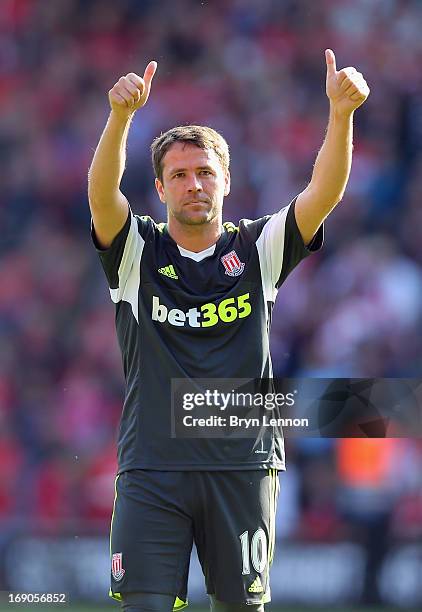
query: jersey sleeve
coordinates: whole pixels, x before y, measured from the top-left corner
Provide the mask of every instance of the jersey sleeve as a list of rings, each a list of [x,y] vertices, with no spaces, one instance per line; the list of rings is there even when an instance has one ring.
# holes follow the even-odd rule
[[[260,259],[264,283],[267,288],[267,292],[274,299],[277,290],[300,261],[313,252],[317,251],[322,247],[324,235],[323,224],[319,229],[310,243],[305,245],[296,222],[295,213],[296,197],[290,204],[273,215],[269,216],[256,243]]]
[[[121,300],[129,302],[132,306],[132,310],[137,320],[138,296],[140,281],[141,268],[140,264],[143,250],[150,225],[146,219],[135,216],[129,207],[127,219],[123,227],[114,239],[110,247],[102,250],[97,240],[93,224],[91,221],[91,236],[98,254],[108,282],[112,301],[117,304]]]

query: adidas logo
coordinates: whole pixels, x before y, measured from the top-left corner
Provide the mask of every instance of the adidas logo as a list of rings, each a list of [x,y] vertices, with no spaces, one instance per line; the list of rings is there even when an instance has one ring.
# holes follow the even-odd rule
[[[178,280],[177,279],[179,278],[175,271],[173,265],[169,265],[162,268],[159,268],[158,271],[159,273],[164,275],[170,278]]]
[[[262,593],[263,591],[263,587],[259,576],[257,576],[253,583],[252,583],[248,589],[249,592],[252,593]]]

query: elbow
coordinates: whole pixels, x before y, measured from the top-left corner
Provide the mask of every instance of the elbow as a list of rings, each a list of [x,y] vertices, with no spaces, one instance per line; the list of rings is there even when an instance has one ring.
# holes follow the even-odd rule
[[[330,211],[331,210],[341,203],[345,194],[345,190],[344,188],[341,192],[337,192],[330,194],[326,194],[324,200],[325,198],[325,203],[327,207]]]
[[[95,181],[90,180],[92,179],[88,175],[88,199],[91,211],[98,210],[102,209],[104,199],[96,186]]]
[[[94,182],[92,177],[91,168],[90,168],[88,172],[87,183],[88,197],[90,201],[94,199],[95,193]]]
[[[316,189],[313,193],[314,195],[313,200],[317,208],[321,211],[327,216],[342,200],[346,190],[339,192],[329,192],[326,188],[318,191]]]
[[[343,200],[345,193],[345,189],[335,198],[334,205],[335,206],[336,206]]]
[[[90,169],[88,173],[88,199],[91,207],[100,208],[101,204],[104,199],[104,195],[103,190],[99,188],[100,183],[96,179],[92,174]]]

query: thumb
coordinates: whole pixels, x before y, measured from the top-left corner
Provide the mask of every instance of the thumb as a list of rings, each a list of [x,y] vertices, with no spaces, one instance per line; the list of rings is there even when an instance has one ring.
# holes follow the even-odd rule
[[[157,62],[155,61],[151,61],[147,66],[144,73],[144,77],[143,77],[147,90],[149,90],[151,85],[151,82],[156,71],[157,67]]]
[[[336,72],[336,61],[334,52],[330,49],[326,49],[325,52],[326,63],[327,69],[327,77],[330,76],[334,75]]]

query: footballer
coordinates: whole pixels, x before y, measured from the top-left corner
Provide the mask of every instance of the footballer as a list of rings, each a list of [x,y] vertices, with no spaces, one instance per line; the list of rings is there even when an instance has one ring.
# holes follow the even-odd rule
[[[111,594],[127,612],[168,612],[187,606],[187,583],[191,550],[196,545],[212,610],[220,612],[261,611],[270,599],[269,571],[274,554],[276,506],[279,488],[278,474],[285,469],[283,439],[269,427],[255,438],[188,438],[171,436],[171,379],[217,378],[221,379],[272,378],[269,340],[271,314],[279,288],[298,263],[323,245],[323,221],[343,197],[351,167],[354,111],[367,99],[370,90],[362,74],[352,67],[337,70],[333,50],[326,49],[326,91],[330,106],[327,132],[306,188],[276,213],[254,220],[243,219],[237,224],[223,222],[223,201],[230,191],[229,148],[223,137],[212,128],[194,125],[177,126],[156,137],[151,146],[156,191],[167,212],[167,223],[156,223],[151,217],[135,215],[120,187],[125,164],[127,138],[132,119],[148,100],[157,63],[149,62],[142,77],[133,72],[121,77],[109,92],[110,114],[90,167],[88,193],[92,219],[92,238],[102,264],[116,311],[116,327],[125,376],[125,396],[118,437],[118,471],[111,529]]]

